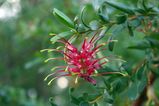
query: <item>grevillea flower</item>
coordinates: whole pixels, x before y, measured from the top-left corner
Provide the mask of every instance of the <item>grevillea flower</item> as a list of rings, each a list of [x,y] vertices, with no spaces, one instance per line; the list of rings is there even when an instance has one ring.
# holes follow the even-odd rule
[[[101,50],[106,50],[104,49],[99,49],[107,43],[103,43],[96,46],[95,45],[98,38],[94,35],[90,40],[87,38],[86,37],[82,44],[80,49],[78,49],[72,44],[68,41],[64,39],[57,41],[62,43],[65,45],[65,49],[64,50],[54,49],[46,49],[49,51],[55,51],[59,52],[63,54],[63,57],[61,58],[50,58],[47,60],[45,61],[51,60],[55,60],[59,59],[65,61],[67,65],[65,66],[58,66],[53,68],[52,70],[57,70],[56,72],[53,73],[48,75],[45,79],[46,81],[48,77],[53,76],[54,76],[51,81],[47,84],[49,84],[55,79],[64,76],[77,76],[75,81],[76,83],[78,78],[82,78],[89,82],[93,84],[96,84],[96,80],[93,79],[92,76],[96,75],[96,74],[101,67],[102,69],[102,65],[106,64],[107,62],[108,61],[100,62],[102,59],[106,59],[106,57],[98,58],[96,57],[97,53]],[[60,69],[58,70],[56,69]]]

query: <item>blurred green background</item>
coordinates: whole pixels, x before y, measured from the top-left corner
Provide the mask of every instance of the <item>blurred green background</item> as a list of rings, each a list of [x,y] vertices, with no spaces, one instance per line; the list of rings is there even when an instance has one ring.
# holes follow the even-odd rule
[[[90,2],[91,4],[91,0],[0,0],[0,106],[50,106],[49,101],[49,97],[54,97],[53,101],[60,106],[76,106],[69,103],[69,98],[67,83],[67,79],[61,79],[61,81],[65,81],[65,83],[55,81],[51,86],[47,86],[47,82],[43,81],[49,72],[50,73],[49,69],[61,63],[51,62],[53,63],[44,63],[44,60],[49,56],[54,57],[58,54],[50,53],[51,54],[44,53],[40,53],[40,50],[47,48],[53,48],[57,47],[57,44],[52,45],[50,41],[51,36],[48,34],[52,32],[55,33],[64,32],[67,28],[56,20],[52,13],[53,8],[56,8],[68,15],[72,19],[78,14],[79,14],[83,5]],[[119,40],[119,43],[115,46],[113,54],[121,56],[122,59],[126,60],[135,65],[136,62],[140,60],[145,56],[144,52],[135,50],[129,50],[125,49],[130,45],[133,45],[139,40],[143,38],[142,33],[135,32],[135,38],[130,38],[127,31],[123,30],[125,31],[114,32],[114,34],[120,35],[115,38]],[[90,93],[95,92],[93,86],[86,82],[81,89],[79,86],[81,85],[76,85],[79,95],[84,90]],[[136,6],[136,2],[139,0],[113,0],[120,2],[130,5],[132,7]],[[98,0],[93,0],[94,7],[99,7]],[[70,86],[74,86],[73,82],[70,79],[69,84]],[[94,17],[90,15],[88,18],[93,19]],[[57,85],[60,83],[65,86]],[[67,87],[66,89],[63,88]],[[105,1],[101,0],[99,1]]]

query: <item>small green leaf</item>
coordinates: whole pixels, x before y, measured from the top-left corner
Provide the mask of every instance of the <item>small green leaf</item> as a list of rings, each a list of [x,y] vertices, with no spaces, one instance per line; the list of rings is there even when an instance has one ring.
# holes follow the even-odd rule
[[[84,12],[87,7],[86,5],[82,10],[81,13],[81,17],[80,15],[81,21],[82,23],[85,27],[90,28],[84,21],[83,16],[84,18]]]
[[[140,69],[137,70],[136,76],[138,80],[141,80],[142,77],[140,77],[144,75],[145,67],[147,65],[143,64],[140,68]]]
[[[114,81],[114,83],[113,81],[111,85],[112,89],[112,93],[116,94],[115,95],[121,92],[122,92],[127,88],[128,84],[128,79],[127,78],[123,78],[123,77],[119,79]]]
[[[55,17],[59,19],[62,23],[71,28],[74,28],[74,24],[72,20],[62,12],[55,8],[54,7],[53,13]]]
[[[142,4],[143,8],[147,11],[148,9],[145,2],[146,2],[146,0],[142,0]]]
[[[121,24],[125,22],[127,20],[127,16],[125,15],[118,15],[117,17],[116,15],[116,20],[117,24]]]
[[[112,42],[113,38],[113,36],[110,36],[108,42],[108,47],[110,51],[113,51],[114,45],[115,42]]]
[[[69,88],[69,95],[71,95],[74,90],[74,88]]]
[[[104,83],[106,87],[106,88],[108,92],[111,88],[110,83],[108,81],[104,80]]]
[[[130,35],[130,36],[134,36],[134,33],[131,26],[128,24],[127,25],[128,31]]]
[[[104,22],[107,23],[109,23],[109,17],[106,10],[106,5],[104,4],[102,5],[101,5],[98,11],[99,18]]]
[[[134,15],[135,13],[130,9],[124,7],[120,5],[120,6],[116,4],[106,1],[105,2],[105,3],[112,7],[116,8],[116,9],[129,14],[130,15]]]
[[[131,74],[132,72],[132,65],[131,67],[132,64],[128,62],[123,62],[125,63],[122,63],[120,67],[122,71],[123,70],[127,72],[125,73]]]
[[[73,34],[73,32],[67,31],[65,32],[63,32],[59,34],[53,36],[50,41],[53,43],[55,43],[57,40],[65,37]]]

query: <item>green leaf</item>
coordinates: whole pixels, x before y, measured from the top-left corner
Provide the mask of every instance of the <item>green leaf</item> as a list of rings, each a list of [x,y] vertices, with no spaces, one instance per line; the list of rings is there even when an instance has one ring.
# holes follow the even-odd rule
[[[106,87],[107,91],[108,91],[112,88],[111,87],[110,83],[106,80],[104,80],[104,83]]]
[[[121,24],[125,22],[127,20],[127,16],[125,15],[119,15],[117,16],[116,17],[116,22],[117,24]]]
[[[128,31],[130,35],[130,36],[134,36],[134,34],[132,28],[128,23],[127,25]]]
[[[81,19],[82,24],[86,27],[89,28],[90,28],[84,21],[83,16],[84,18],[84,12],[87,7],[86,5],[82,10],[81,13],[80,17]]]
[[[91,105],[87,102],[84,101],[80,102],[79,106],[89,106]]]
[[[107,23],[109,23],[109,17],[107,13],[105,4],[103,5],[101,5],[98,11],[99,18],[104,22]]]
[[[112,7],[116,8],[116,9],[129,14],[130,15],[134,15],[135,13],[130,9],[124,7],[120,5],[115,4],[107,1],[103,2],[105,3]]]
[[[146,0],[142,0],[142,4],[143,8],[147,11],[148,9],[145,2],[146,2]]]
[[[108,40],[108,47],[110,51],[113,51],[114,45],[115,42],[110,41],[113,40],[113,36],[110,36]]]
[[[57,40],[65,37],[73,34],[73,32],[67,31],[65,32],[63,32],[53,36],[50,41],[53,43],[55,43]]]
[[[71,95],[74,90],[74,88],[69,88],[69,95]]]
[[[120,69],[120,70],[124,70],[129,76],[132,72],[132,63],[126,62],[125,62],[121,64]]]
[[[129,87],[126,92],[126,93],[131,100],[135,100],[141,93],[144,89],[147,83],[147,78],[145,77],[146,75],[142,76],[140,77],[142,77],[141,80],[139,80],[135,79],[135,81],[131,83],[130,83]]]
[[[62,12],[55,8],[54,7],[53,12],[54,16],[60,20],[63,24],[71,28],[74,28],[74,24],[72,20]]]
[[[140,67],[141,68],[137,70],[136,76],[138,80],[141,80],[142,77],[140,76],[144,76],[145,68],[146,68],[145,65],[146,67],[145,63]]]
[[[112,25],[109,25],[109,26],[102,29],[99,35],[99,39],[102,39],[110,29],[111,29]]]
[[[138,92],[137,88],[138,84],[138,82],[134,83],[136,82],[132,83],[131,83],[129,88],[128,88],[126,93],[131,100],[135,100],[138,96],[139,95]]]
[[[123,77],[119,79],[114,81],[114,83],[113,81],[111,85],[112,89],[112,93],[115,95],[120,93],[121,92],[122,92],[127,88],[128,84],[128,78],[125,78]]]

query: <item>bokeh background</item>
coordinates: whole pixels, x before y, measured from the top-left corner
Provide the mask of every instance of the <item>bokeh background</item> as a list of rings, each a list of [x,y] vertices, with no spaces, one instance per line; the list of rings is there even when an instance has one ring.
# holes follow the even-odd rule
[[[69,103],[68,86],[77,86],[77,94],[84,91],[81,89],[84,89],[89,92],[94,92],[94,89],[91,84],[86,83],[82,84],[82,88],[80,88],[80,84],[78,85],[74,85],[74,82],[67,78],[62,78],[56,81],[50,86],[46,85],[48,83],[43,81],[46,76],[50,73],[50,68],[62,63],[58,62],[44,63],[44,60],[48,58],[48,56],[55,57],[59,54],[49,53],[40,53],[40,50],[47,48],[52,48],[57,47],[58,44],[51,44],[50,39],[49,33],[56,33],[63,32],[68,29],[58,21],[55,18],[52,13],[53,8],[56,8],[68,15],[72,19],[78,14],[80,13],[82,6],[88,3],[91,4],[91,0],[0,0],[0,106],[50,106],[49,99],[51,97],[53,97],[54,102],[60,106],[76,106]],[[127,31],[121,31],[114,33],[120,35],[115,38],[120,41],[115,46],[113,54],[120,55],[122,59],[126,60],[135,65],[136,62],[140,60],[145,56],[144,52],[136,50],[127,50],[126,48],[130,45],[134,44],[143,37],[142,33],[135,32],[135,38],[130,38]],[[134,7],[137,0],[113,0],[120,2],[130,5],[132,7]],[[98,6],[98,2],[93,2],[94,7]],[[95,18],[90,15],[90,16],[86,18]]]

